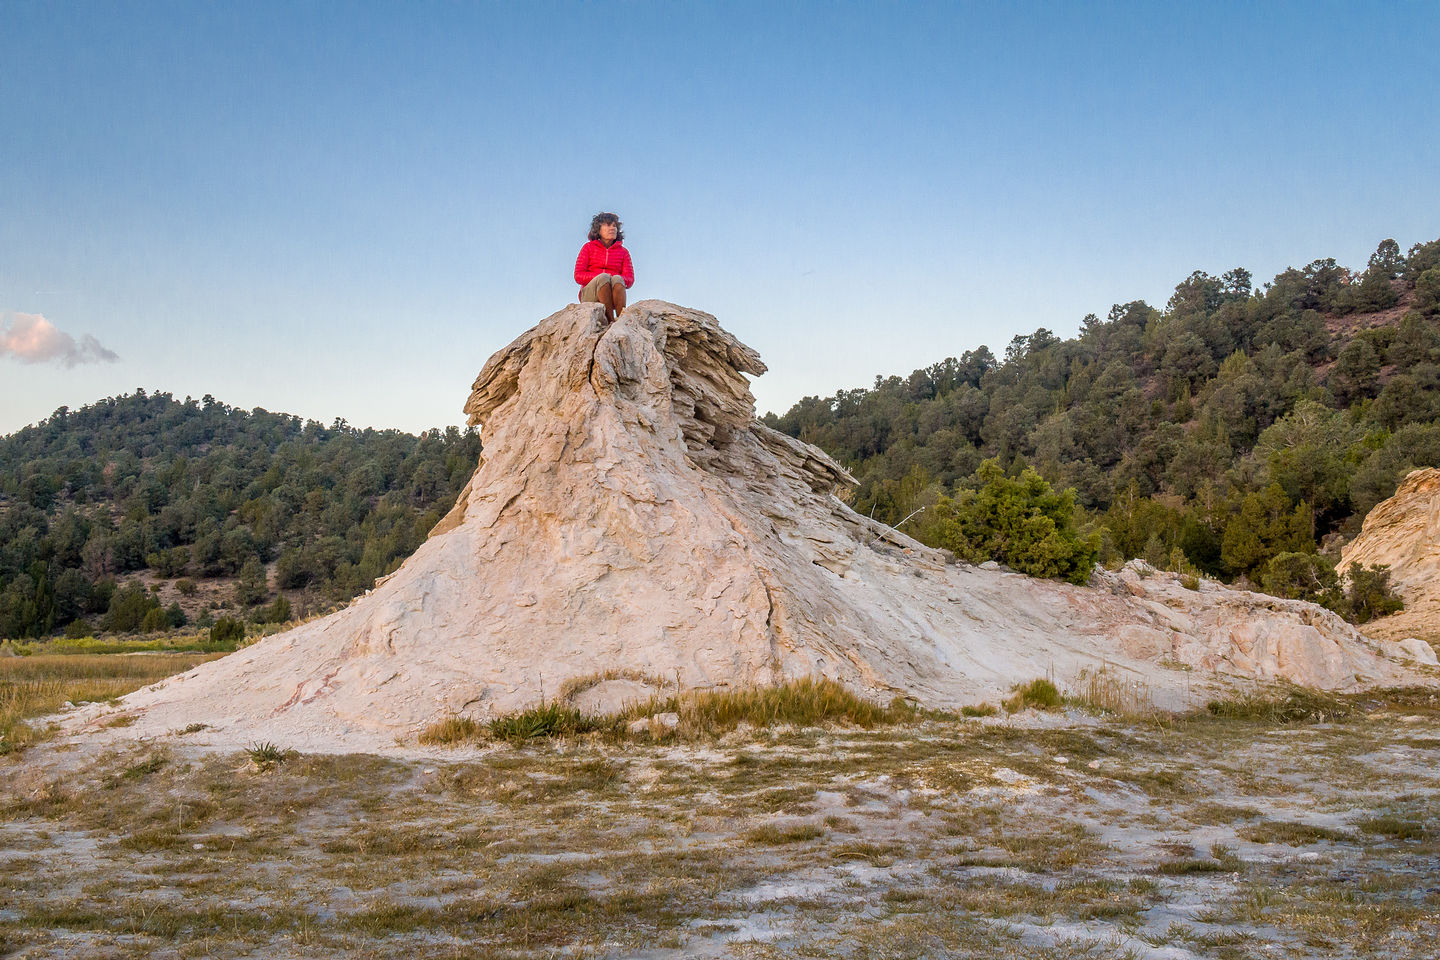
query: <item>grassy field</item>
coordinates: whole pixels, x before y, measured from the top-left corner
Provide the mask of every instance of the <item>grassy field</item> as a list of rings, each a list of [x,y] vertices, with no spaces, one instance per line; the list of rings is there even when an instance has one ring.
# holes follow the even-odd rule
[[[66,652],[0,657],[0,756],[23,749],[44,734],[22,720],[59,711],[65,702],[106,701],[223,654],[144,652],[122,655]]]
[[[1364,698],[1322,698],[1269,708],[1255,701],[1169,723],[1076,713],[971,719],[916,716],[891,724],[736,729],[714,740],[627,743],[587,736],[500,741],[463,760],[294,755],[282,748],[209,756],[187,747],[185,734],[97,754],[43,747],[0,759],[0,954],[28,957],[825,957],[874,958],[967,957],[1432,957],[1440,932],[1440,699],[1425,691]],[[48,677],[47,682],[139,684],[152,675]],[[106,658],[105,671],[141,671],[125,658]]]

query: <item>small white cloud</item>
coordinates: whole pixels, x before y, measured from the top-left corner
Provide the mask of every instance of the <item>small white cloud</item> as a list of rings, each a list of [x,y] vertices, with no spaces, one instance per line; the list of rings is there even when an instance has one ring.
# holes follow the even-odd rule
[[[115,362],[119,357],[89,334],[84,335],[77,341],[73,336],[58,329],[42,315],[14,312],[6,319],[0,319],[0,357],[12,356],[24,363],[56,362],[66,367],[95,362]]]

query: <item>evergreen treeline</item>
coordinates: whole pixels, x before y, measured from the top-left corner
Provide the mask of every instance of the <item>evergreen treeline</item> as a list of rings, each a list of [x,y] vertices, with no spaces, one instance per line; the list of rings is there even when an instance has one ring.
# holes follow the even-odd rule
[[[1415,246],[1406,254],[1387,239],[1358,273],[1327,259],[1286,270],[1257,291],[1243,268],[1214,277],[1198,270],[1180,283],[1162,311],[1140,301],[1114,306],[1105,320],[1087,315],[1078,336],[1064,341],[1046,329],[1012,339],[999,359],[985,346],[902,377],[877,378],[873,387],[805,398],[782,416],[767,416],[769,425],[821,447],[849,467],[860,481],[852,505],[933,545],[976,544],[961,522],[997,481],[987,459],[1018,481],[1029,467],[1058,488],[1073,490],[1079,530],[1088,527],[1101,559],[1144,557],[1159,566],[1247,582],[1286,596],[1317,597],[1334,585],[1333,562],[1315,556],[1340,536],[1353,536],[1362,518],[1413,467],[1440,465],[1440,240]],[[1085,556],[1088,538],[1076,532],[1064,547]]]
[[[340,601],[356,596],[414,551],[452,503],[478,463],[481,443],[474,431],[434,430],[416,436],[393,430],[356,430],[340,419],[329,427],[284,414],[234,409],[207,396],[199,401],[140,391],[72,411],[63,407],[41,423],[0,439],[0,637],[40,637],[73,624],[115,630],[151,630],[184,624],[186,616],[177,602],[165,608],[130,575],[143,570],[156,577],[176,580],[180,595],[195,595],[194,578],[233,578],[233,602],[259,621],[289,616],[289,601],[271,593],[266,565],[271,564],[277,590],[306,590]]]

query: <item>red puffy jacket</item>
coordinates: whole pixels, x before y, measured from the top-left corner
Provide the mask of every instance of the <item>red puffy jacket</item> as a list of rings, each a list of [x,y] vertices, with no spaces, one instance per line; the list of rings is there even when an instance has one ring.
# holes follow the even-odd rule
[[[582,287],[595,277],[603,273],[618,275],[622,278],[627,289],[634,285],[634,273],[630,255],[619,240],[606,247],[600,240],[591,240],[583,245],[577,257],[574,279]]]

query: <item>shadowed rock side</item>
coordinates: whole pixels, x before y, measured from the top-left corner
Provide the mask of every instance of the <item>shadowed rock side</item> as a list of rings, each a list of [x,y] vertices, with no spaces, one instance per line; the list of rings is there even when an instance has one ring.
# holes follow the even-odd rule
[[[1198,592],[1135,565],[1084,588],[948,563],[944,555],[851,511],[834,492],[854,480],[824,453],[757,423],[746,376],[764,372],[760,358],[705,313],[645,300],[607,329],[599,305],[577,303],[551,316],[490,358],[464,409],[483,432],[485,458],[452,511],[400,569],[347,608],[125,698],[137,721],[109,735],[152,735],[203,720],[214,743],[263,738],[309,749],[378,749],[446,714],[497,715],[555,696],[565,681],[610,670],[677,680],[687,688],[748,685],[819,673],[885,698],[901,693],[941,708],[1000,697],[1013,683],[1048,674],[1062,681],[1103,665],[1150,688],[1158,703],[1178,707],[1223,678],[1285,678],[1330,689],[1407,679],[1406,672],[1347,624],[1318,607],[1205,585]],[[99,711],[89,710],[72,722],[97,727]]]

